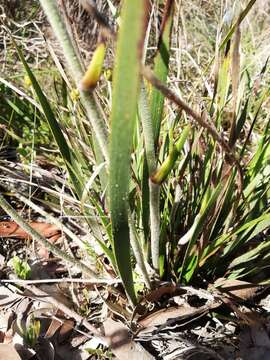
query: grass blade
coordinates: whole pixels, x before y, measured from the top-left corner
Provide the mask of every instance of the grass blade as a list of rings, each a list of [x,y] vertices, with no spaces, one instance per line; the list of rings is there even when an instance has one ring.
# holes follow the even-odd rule
[[[180,279],[184,278],[188,282],[191,278],[197,267],[198,263],[198,256],[191,255],[191,251],[204,227],[205,222],[211,210],[215,204],[222,190],[222,184],[219,184],[212,194],[205,194],[201,207],[199,214],[195,217],[194,223],[190,230],[184,237],[180,239],[180,243],[184,244],[184,243],[188,241],[188,246],[185,255],[183,263],[181,272]]]
[[[164,83],[166,83],[168,72],[169,61],[170,55],[170,41],[172,25],[173,17],[173,10],[174,0],[167,0],[165,7],[163,18],[161,26],[161,31],[158,46],[158,51],[155,60],[154,72],[157,78]],[[157,142],[159,135],[161,122],[163,113],[164,101],[164,95],[157,89],[153,87],[151,97],[151,107],[152,121],[154,129],[154,135],[155,143]]]
[[[83,187],[83,183],[81,179],[79,167],[72,151],[67,143],[65,138],[59,125],[56,119],[49,103],[40,86],[25,59],[22,52],[16,44],[14,41],[14,43],[17,51],[21,61],[30,79],[39,101],[47,121],[49,125],[59,149],[60,152],[65,162],[73,184],[78,196],[80,196],[82,192]]]

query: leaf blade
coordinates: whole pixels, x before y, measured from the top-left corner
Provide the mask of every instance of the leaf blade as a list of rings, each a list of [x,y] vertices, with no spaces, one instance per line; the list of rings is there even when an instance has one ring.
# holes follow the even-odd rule
[[[147,1],[143,0],[136,2],[131,2],[126,0],[123,5],[122,20],[116,54],[116,63],[113,78],[113,95],[111,121],[110,162],[109,173],[110,179],[109,183],[110,205],[114,251],[118,269],[126,291],[132,303],[136,303],[136,297],[133,283],[130,250],[130,244],[128,218],[128,201],[130,174],[130,157],[131,153],[132,139],[136,117],[138,92],[140,79],[139,78],[141,49],[142,41],[142,31],[144,27],[144,16],[146,13]]]

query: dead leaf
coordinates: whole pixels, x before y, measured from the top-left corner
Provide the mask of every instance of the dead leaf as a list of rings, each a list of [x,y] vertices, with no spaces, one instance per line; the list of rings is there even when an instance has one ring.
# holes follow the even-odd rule
[[[133,313],[133,319],[137,319],[136,318],[144,315],[148,312],[148,308],[147,304],[155,302],[158,302],[163,296],[167,296],[170,298],[175,296],[176,295],[181,295],[186,293],[186,290],[180,288],[173,284],[168,284],[170,285],[161,286],[158,288],[149,292],[149,293],[142,297],[136,307]]]
[[[113,353],[118,359],[125,360],[154,360],[155,358],[150,354],[138,343],[132,341],[128,329],[124,325],[111,319],[107,319],[104,323],[104,328],[106,337],[110,338],[110,343],[111,349]]]
[[[0,284],[0,309],[4,307],[4,308],[15,303],[17,301],[24,298],[24,296],[19,293],[18,289],[14,286],[10,284],[8,285],[9,286]]]
[[[171,296],[178,290],[179,290],[175,285],[171,284],[170,285],[162,286],[152,291],[145,296],[143,300],[146,300],[151,302],[155,302],[159,301],[162,296],[167,295]],[[181,291],[184,293],[185,293],[185,291]]]
[[[7,360],[21,360],[20,356],[19,355],[12,344],[0,344],[0,359]]]
[[[12,306],[12,305],[18,301],[18,300],[23,298],[22,296],[18,294],[13,293],[8,296],[3,295],[0,295],[0,308],[7,307],[8,307],[8,305]],[[3,288],[2,285],[1,287],[0,285],[0,292]]]
[[[165,324],[169,319],[173,319],[175,321],[179,321],[184,320],[206,313],[211,309],[218,307],[221,304],[218,302],[213,302],[213,303],[199,307],[200,308],[191,307],[190,305],[186,304],[176,307],[172,307],[164,309],[159,310],[147,316],[137,323],[144,328],[155,326],[160,326]]]
[[[61,326],[62,325],[61,321],[54,318],[51,321],[51,322],[48,329],[47,330],[45,336],[46,338],[50,338],[54,336],[57,331]]]
[[[49,296],[53,298],[59,302],[65,305],[70,308],[72,308],[73,304],[68,294],[64,293],[57,284],[40,284],[39,287],[40,290],[44,292]]]
[[[263,287],[258,285],[255,285],[251,283],[235,279],[230,279],[220,278],[215,281],[214,286],[215,287],[221,292],[228,295],[233,299],[245,301],[253,299]]]
[[[5,338],[5,333],[4,332],[0,330],[0,343],[3,343]]]
[[[5,263],[5,258],[1,253],[0,256],[0,269],[2,269],[4,267]]]
[[[59,331],[58,337],[58,341],[60,344],[66,341],[71,334],[72,331],[75,325],[75,322],[73,320],[69,319],[70,320],[65,320]]]
[[[16,344],[14,346],[16,350],[20,357],[20,359],[25,360],[31,360],[35,354],[34,350],[27,347],[26,346],[16,342]],[[16,333],[15,336],[16,338]]]
[[[0,237],[11,237],[15,238],[28,239],[32,237],[15,222],[13,221],[3,221],[1,222],[0,223]],[[30,222],[29,225],[35,230],[43,236],[47,238],[49,238],[53,237],[55,242],[55,236],[58,236],[58,239],[61,235],[61,232],[59,228],[55,225],[41,222]]]
[[[166,323],[168,319],[173,318],[185,316],[191,316],[195,309],[186,304],[178,307],[172,307],[158,310],[142,319],[142,320],[138,321],[139,325],[145,328],[147,327],[154,326],[159,326]]]

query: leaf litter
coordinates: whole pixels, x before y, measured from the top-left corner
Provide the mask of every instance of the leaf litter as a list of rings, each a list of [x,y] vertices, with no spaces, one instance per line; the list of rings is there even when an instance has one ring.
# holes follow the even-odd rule
[[[259,353],[262,359],[269,357],[269,325],[264,307],[256,304],[256,298],[266,299],[268,286],[256,285],[245,281],[224,279],[220,278],[206,289],[167,283],[161,283],[159,287],[142,296],[140,302],[134,311],[130,309],[117,284],[107,287],[105,292],[102,288],[89,285],[94,303],[91,304],[92,322],[90,326],[78,312],[69,294],[52,284],[23,285],[18,287],[11,284],[0,283],[1,328],[2,344],[8,343],[13,350],[14,356],[22,356],[29,359],[34,356],[43,359],[67,358],[95,358],[115,356],[120,359],[130,358],[161,359],[183,359],[195,356],[205,356],[211,359],[232,359],[238,357],[245,359],[257,359]],[[34,345],[30,346],[26,341],[29,337],[28,332],[34,336]],[[36,335],[31,320],[39,324]],[[73,348],[72,343],[76,344],[80,343],[80,338],[82,343]],[[46,273],[47,278],[55,274]],[[77,289],[81,295],[83,287]],[[23,233],[19,239],[25,240]],[[10,273],[15,282],[17,278]]]

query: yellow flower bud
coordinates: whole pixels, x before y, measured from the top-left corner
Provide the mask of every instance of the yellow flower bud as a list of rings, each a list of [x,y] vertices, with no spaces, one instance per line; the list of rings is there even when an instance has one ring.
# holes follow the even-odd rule
[[[80,86],[83,91],[93,90],[96,86],[101,74],[102,69],[105,56],[106,52],[106,48],[105,43],[100,43],[97,47],[93,55],[92,59],[86,72],[84,75],[83,79],[81,81]]]

